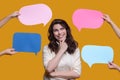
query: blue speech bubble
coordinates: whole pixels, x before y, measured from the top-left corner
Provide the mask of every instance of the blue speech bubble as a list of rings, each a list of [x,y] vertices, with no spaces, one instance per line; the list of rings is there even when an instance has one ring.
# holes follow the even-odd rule
[[[112,62],[113,60],[114,53],[112,48],[108,46],[101,46],[91,45],[87,45],[82,48],[82,53],[81,51],[82,55],[81,53],[82,59],[90,66],[88,67],[92,67],[93,64],[97,63],[101,63],[108,64],[108,62]]]
[[[15,33],[13,37],[13,48],[18,52],[34,52],[36,54],[40,51],[41,45],[41,36],[39,34],[33,33]]]

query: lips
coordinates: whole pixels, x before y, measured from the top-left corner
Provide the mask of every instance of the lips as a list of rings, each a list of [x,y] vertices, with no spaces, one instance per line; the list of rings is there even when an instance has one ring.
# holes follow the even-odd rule
[[[65,35],[60,35],[56,37],[60,38],[59,39],[63,38]]]
[[[66,37],[66,33],[60,33],[56,35],[55,35],[57,40],[60,41],[64,40]]]
[[[61,37],[58,37],[58,39],[62,39],[64,37],[59,36]]]

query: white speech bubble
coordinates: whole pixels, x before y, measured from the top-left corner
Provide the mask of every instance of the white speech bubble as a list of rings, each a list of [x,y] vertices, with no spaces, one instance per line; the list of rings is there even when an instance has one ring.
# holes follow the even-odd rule
[[[97,63],[97,64],[101,63],[104,64],[108,64],[108,62],[112,62],[113,60],[114,53],[112,48],[108,46],[101,46],[91,45],[87,45],[82,48],[82,53],[81,51],[82,54],[81,55],[83,60],[88,64],[91,69],[92,65]]]
[[[22,7],[19,11],[20,15],[21,16],[18,16],[19,21],[23,24],[26,25],[34,25],[43,23],[44,25],[45,26],[49,21],[52,17],[52,11],[51,10],[47,5],[43,4],[37,4],[33,5],[30,5]]]

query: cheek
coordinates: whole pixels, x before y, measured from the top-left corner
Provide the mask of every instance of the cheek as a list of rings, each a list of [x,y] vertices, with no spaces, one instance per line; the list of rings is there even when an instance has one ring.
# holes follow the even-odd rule
[[[59,34],[56,32],[53,33],[55,37],[57,35]]]
[[[67,36],[67,32],[65,31],[64,32]]]

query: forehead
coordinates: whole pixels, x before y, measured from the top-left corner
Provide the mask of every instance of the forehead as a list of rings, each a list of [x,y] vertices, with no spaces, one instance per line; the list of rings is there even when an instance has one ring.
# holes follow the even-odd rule
[[[55,24],[53,27],[53,29],[57,29],[64,28],[61,24]]]

